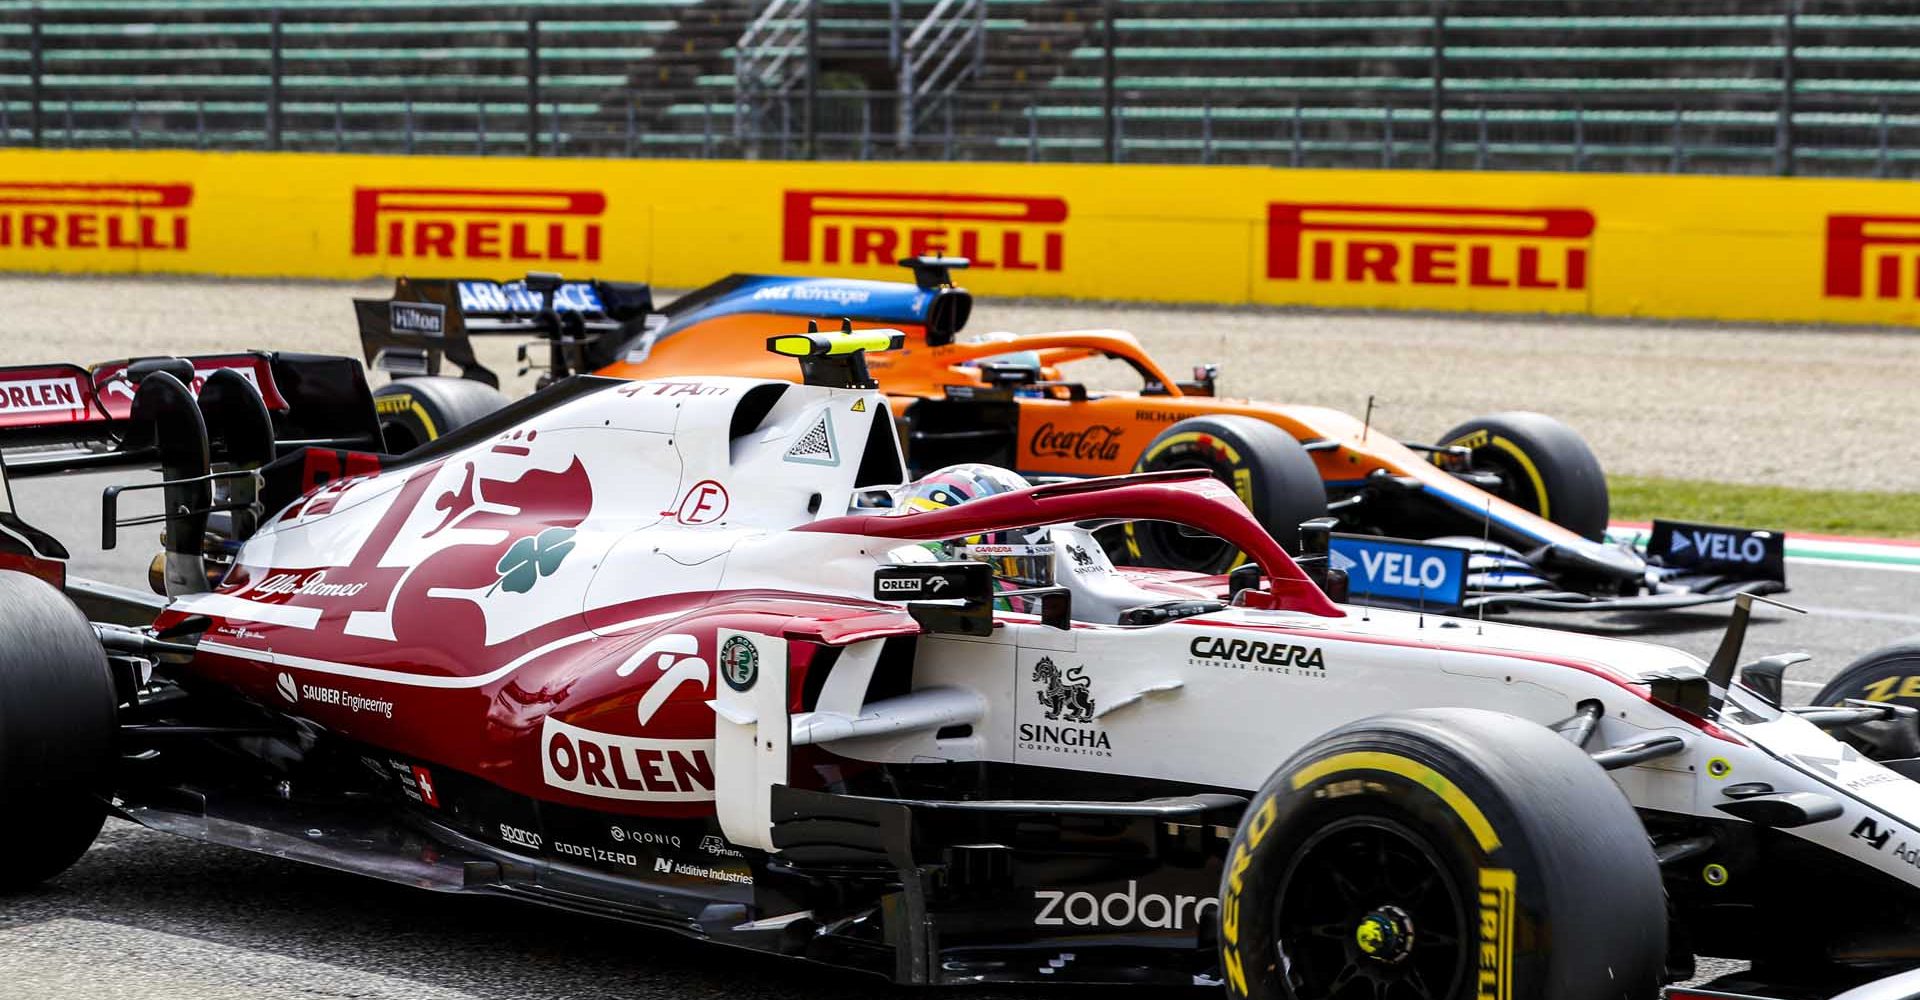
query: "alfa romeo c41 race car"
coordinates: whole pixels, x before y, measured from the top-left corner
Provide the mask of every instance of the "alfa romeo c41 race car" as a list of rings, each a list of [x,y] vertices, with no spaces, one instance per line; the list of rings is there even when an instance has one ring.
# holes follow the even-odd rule
[[[399,377],[379,391],[384,423],[395,442],[420,442],[503,404],[495,378],[473,355],[470,337],[486,333],[541,337],[549,377],[589,371],[626,378],[666,377],[701,371],[792,379],[759,345],[803,316],[853,327],[895,326],[908,334],[905,348],[871,362],[898,419],[910,466],[920,472],[964,460],[1006,466],[1040,479],[1202,468],[1230,485],[1275,537],[1293,548],[1301,522],[1329,514],[1340,521],[1332,558],[1349,573],[1354,595],[1371,603],[1423,608],[1648,609],[1681,607],[1785,590],[1783,535],[1775,532],[1657,521],[1644,549],[1604,540],[1609,509],[1605,476],[1585,442],[1566,425],[1538,413],[1500,413],[1462,423],[1433,445],[1398,442],[1360,418],[1325,408],[1218,397],[1211,365],[1186,382],[1168,375],[1129,333],[1105,330],[961,339],[972,297],[949,279],[964,259],[914,258],[915,284],[734,274],[655,310],[647,286],[540,278],[531,283],[402,279],[392,299],[356,303],[367,362]],[[1120,561],[1218,574],[1240,563],[1244,554],[1166,523],[1141,521],[1099,535]],[[1061,366],[1093,358],[1118,359],[1141,378],[1136,391],[1095,391],[1072,379]],[[436,377],[446,360],[460,367],[466,379]]]
[[[195,402],[190,362],[140,362],[125,418],[110,417],[85,370],[60,369],[71,408],[13,414],[8,442],[76,446],[7,465],[36,471],[159,463],[166,478],[164,599],[135,627],[140,601],[94,584],[68,590],[119,614],[92,621],[46,579],[0,571],[0,887],[52,878],[83,853],[108,814],[168,833],[453,894],[494,894],[918,983],[1221,984],[1234,998],[1648,998],[1703,953],[1751,959],[1754,980],[1829,992],[1920,961],[1920,793],[1910,761],[1876,762],[1831,734],[1856,727],[1915,727],[1915,713],[1885,706],[1782,708],[1779,658],[1738,665],[1747,599],[1711,663],[1658,646],[1335,603],[1319,524],[1296,563],[1224,484],[1191,469],[1025,486],[1008,470],[963,465],[909,481],[891,419],[859,352],[899,337],[886,333],[774,337],[805,378],[569,379],[398,457],[280,435],[316,401],[340,428],[373,412],[363,381],[327,401],[288,385],[304,373],[260,362],[249,379],[215,371]],[[1180,573],[1111,565],[1084,525],[1142,518],[1180,523],[1249,554],[1226,594],[1192,587]],[[56,562],[11,523],[0,544],[29,569]],[[0,388],[53,377],[34,368],[0,372]]]

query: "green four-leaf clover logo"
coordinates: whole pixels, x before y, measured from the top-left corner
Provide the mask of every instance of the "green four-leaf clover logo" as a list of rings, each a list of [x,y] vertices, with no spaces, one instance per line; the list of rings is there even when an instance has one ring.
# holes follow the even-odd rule
[[[539,578],[552,575],[574,546],[572,539],[575,529],[552,526],[535,536],[531,535],[518,539],[498,561],[496,571],[502,575],[493,588],[515,593],[527,593]]]

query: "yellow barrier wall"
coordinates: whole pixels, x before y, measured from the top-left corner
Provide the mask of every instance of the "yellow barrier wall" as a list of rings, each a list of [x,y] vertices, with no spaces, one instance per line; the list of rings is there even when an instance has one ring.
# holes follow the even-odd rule
[[[899,278],[893,259],[922,251],[974,257],[966,284],[987,294],[1204,302],[1908,324],[1920,313],[1920,185],[1905,182],[1688,176],[1300,170],[1230,167],[557,160],[164,152],[0,152],[0,270],[347,278],[387,275],[509,277],[535,269],[693,287],[735,270]]]

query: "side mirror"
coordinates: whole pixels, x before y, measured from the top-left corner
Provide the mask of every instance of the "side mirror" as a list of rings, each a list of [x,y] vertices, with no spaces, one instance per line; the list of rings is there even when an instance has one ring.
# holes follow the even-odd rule
[[[1318,517],[1303,522],[1299,525],[1300,543],[1300,555],[1305,558],[1319,557],[1323,559],[1329,555],[1331,533],[1338,523],[1337,519],[1332,517]]]
[[[1262,571],[1258,564],[1250,562],[1231,571],[1228,576],[1230,601],[1242,591],[1251,590],[1258,590],[1262,577]]]
[[[996,387],[1014,387],[1036,383],[1040,375],[1036,367],[1014,363],[989,361],[979,363],[978,369],[983,379],[988,385]]]
[[[1346,603],[1349,598],[1347,571],[1331,565],[1330,540],[1333,529],[1339,525],[1335,517],[1320,517],[1303,522],[1300,526],[1300,556],[1297,561],[1301,568],[1330,599],[1337,603]]]
[[[1038,603],[1041,625],[1063,631],[1071,629],[1072,602],[1070,590],[1063,586],[1050,586],[1012,590],[995,591],[993,598],[1024,598]]]
[[[1181,381],[1177,383],[1182,392],[1187,395],[1206,397],[1215,396],[1219,369],[1219,364],[1208,363],[1193,366],[1192,381]]]
[[[1071,590],[1062,586],[1038,588],[1021,591],[1005,592],[1012,595],[1028,597],[1038,602],[1041,622],[1044,626],[1059,630],[1071,629]]]
[[[1783,676],[1786,669],[1798,663],[1810,661],[1812,657],[1806,652],[1792,652],[1769,656],[1742,666],[1739,672],[1740,681],[1775,707],[1783,706]]]

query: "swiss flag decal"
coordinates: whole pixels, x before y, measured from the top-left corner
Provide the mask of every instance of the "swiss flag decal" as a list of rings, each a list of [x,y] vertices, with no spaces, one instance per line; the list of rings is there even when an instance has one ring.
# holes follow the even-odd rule
[[[430,772],[426,768],[416,765],[412,769],[414,779],[422,800],[426,805],[438,809],[440,805]]]

